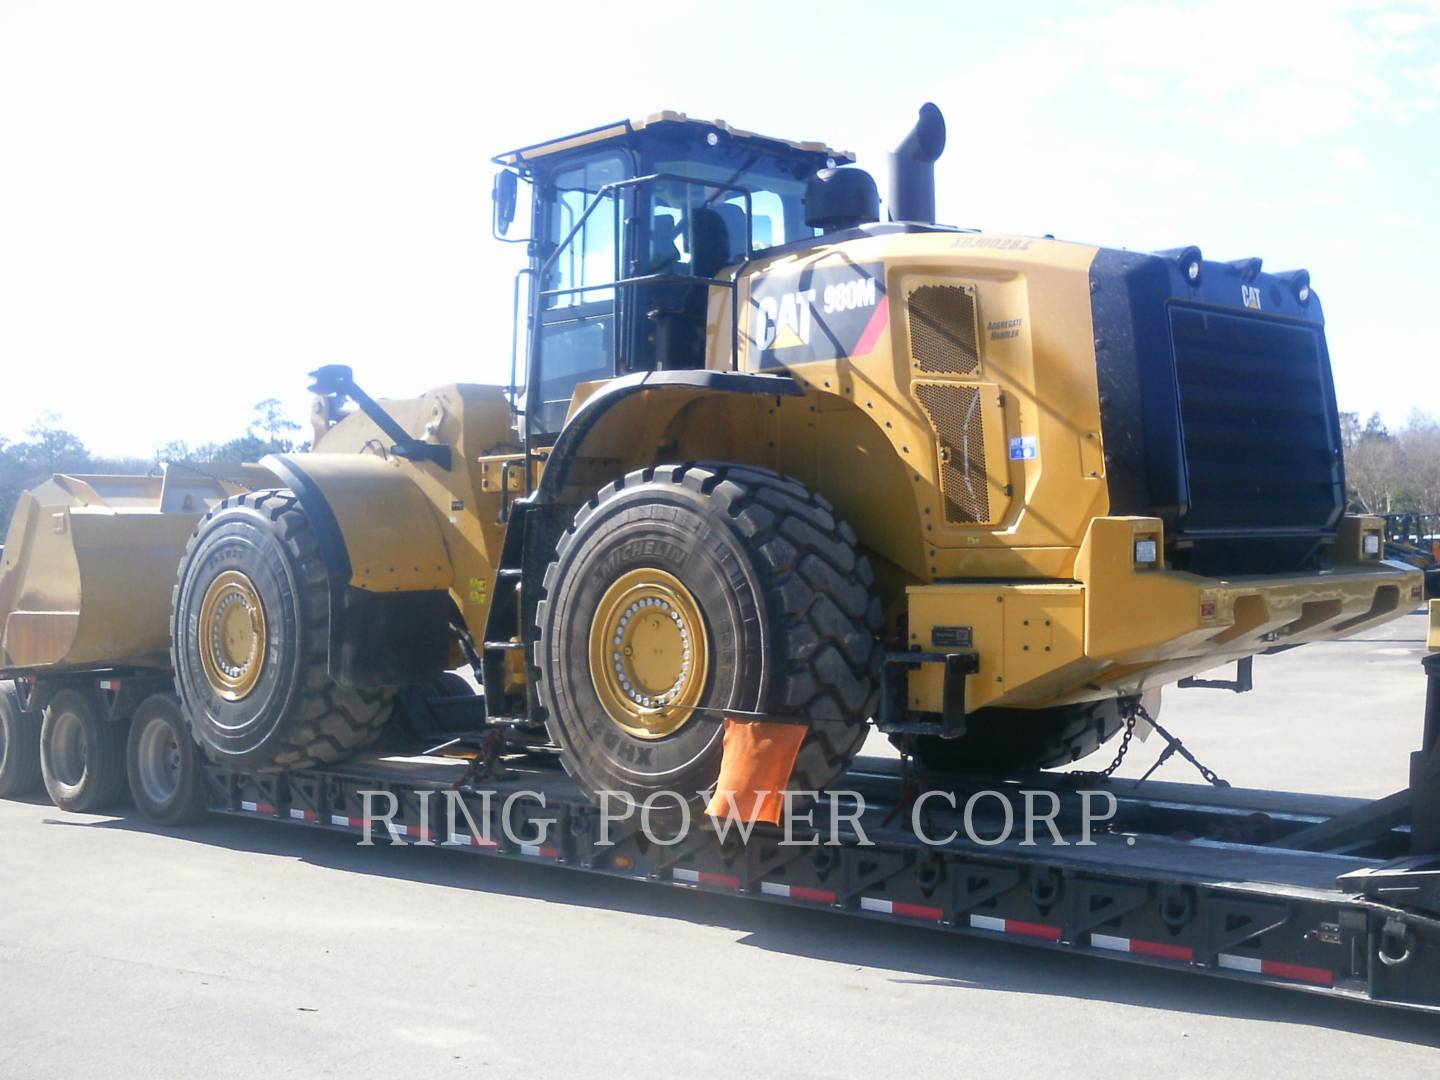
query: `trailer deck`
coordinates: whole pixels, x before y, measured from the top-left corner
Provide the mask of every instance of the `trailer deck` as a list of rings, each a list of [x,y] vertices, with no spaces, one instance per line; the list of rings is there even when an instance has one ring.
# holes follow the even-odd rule
[[[896,759],[860,758],[838,788],[864,798],[865,810],[833,830],[829,821],[784,832],[762,824],[742,843],[733,825],[724,839],[707,818],[671,843],[655,843],[632,819],[604,826],[600,811],[570,782],[553,757],[534,753],[505,756],[500,777],[480,778],[474,761],[431,755],[362,756],[329,768],[268,777],[209,769],[213,811],[363,835],[369,842],[426,844],[867,918],[925,925],[942,932],[975,935],[1440,1014],[1440,859],[1408,859],[1408,798],[1370,800],[1051,773],[998,785],[991,781],[933,783],[918,822],[930,840],[959,834],[937,845],[917,836],[909,795],[915,790]],[[1022,807],[1026,792],[1059,802],[1055,823],[1067,846],[1053,845],[1043,828],[1029,845],[1022,834],[994,844],[1007,812]],[[1086,791],[1114,796],[1116,816],[1086,834]],[[961,808],[981,789],[973,808],[972,839],[964,834]],[[846,793],[834,805],[854,813],[856,796]],[[509,835],[500,821],[509,799]]]

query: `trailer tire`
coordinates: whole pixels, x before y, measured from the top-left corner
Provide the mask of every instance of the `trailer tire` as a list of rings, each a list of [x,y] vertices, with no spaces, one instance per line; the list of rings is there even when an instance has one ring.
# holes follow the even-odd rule
[[[910,749],[918,763],[933,773],[1012,776],[1073,763],[1095,751],[1125,724],[1119,698],[1040,709],[1000,708],[981,709],[967,717],[967,733],[953,740],[931,735],[914,736]],[[902,746],[902,737],[892,736],[893,744]]]
[[[641,469],[604,488],[576,514],[544,576],[533,673],[551,737],[559,746],[564,767],[588,793],[618,789],[641,801],[655,791],[673,791],[693,802],[716,781],[723,749],[723,709],[802,717],[810,722],[788,786],[795,791],[822,791],[844,771],[864,741],[879,692],[881,609],[873,592],[874,574],[850,526],[837,520],[831,506],[796,481],[760,468],[717,462]],[[649,673],[640,666],[650,644],[616,644],[627,659],[611,679],[612,638],[656,634]]]
[[[142,816],[154,823],[167,826],[193,824],[203,819],[209,810],[200,749],[193,740],[177,696],[171,692],[148,696],[136,710],[131,722],[126,749],[126,764],[131,797]]]
[[[43,782],[40,757],[40,736],[42,717],[38,712],[27,712],[22,709],[18,690],[13,682],[0,683],[0,799],[30,794],[40,788]]]
[[[119,801],[126,788],[125,752],[126,726],[106,718],[107,710],[93,689],[66,688],[59,691],[51,698],[44,711],[41,732],[41,765],[45,789],[56,806],[65,811],[84,812],[106,808]]]
[[[374,741],[394,710],[395,689],[359,690],[340,686],[329,676],[330,579],[308,516],[295,494],[282,488],[244,493],[218,503],[199,523],[181,563],[172,609],[171,646],[178,693],[194,739],[211,759],[233,768],[261,772],[299,769],[336,762]]]

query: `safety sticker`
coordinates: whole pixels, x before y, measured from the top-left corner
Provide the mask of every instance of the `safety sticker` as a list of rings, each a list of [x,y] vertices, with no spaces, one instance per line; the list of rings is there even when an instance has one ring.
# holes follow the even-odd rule
[[[1009,460],[1035,460],[1038,456],[1038,445],[1036,436],[1027,435],[1023,436],[1012,437],[1009,442]]]

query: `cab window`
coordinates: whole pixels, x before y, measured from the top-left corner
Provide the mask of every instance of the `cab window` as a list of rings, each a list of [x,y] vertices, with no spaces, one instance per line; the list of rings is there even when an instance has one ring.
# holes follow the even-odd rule
[[[617,200],[623,229],[628,191],[600,193],[602,188],[629,175],[625,158],[610,152],[568,165],[550,178],[555,192],[549,213],[547,240],[559,249],[543,283],[538,327],[539,369],[529,395],[532,433],[543,437],[560,431],[576,387],[581,383],[611,377],[614,373],[614,337],[616,312]]]

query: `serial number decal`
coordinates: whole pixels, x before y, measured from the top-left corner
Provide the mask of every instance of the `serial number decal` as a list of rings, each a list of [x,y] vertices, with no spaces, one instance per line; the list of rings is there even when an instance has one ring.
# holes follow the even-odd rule
[[[933,647],[944,647],[969,648],[973,647],[973,628],[969,626],[933,626],[931,633],[931,642]]]
[[[1028,238],[978,235],[971,234],[958,237],[953,241],[953,247],[1010,251],[1022,251],[1029,250],[1032,241]]]
[[[753,368],[776,368],[816,360],[826,360],[866,355],[874,349],[889,324],[883,263],[837,265],[794,273],[772,272],[752,280],[746,334]]]

